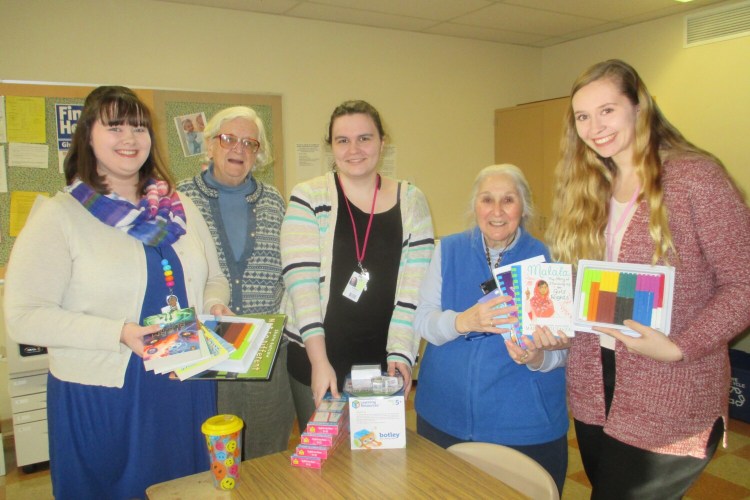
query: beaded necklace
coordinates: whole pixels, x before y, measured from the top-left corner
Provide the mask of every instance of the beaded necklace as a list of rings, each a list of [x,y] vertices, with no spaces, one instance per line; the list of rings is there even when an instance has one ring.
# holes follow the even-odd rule
[[[165,283],[168,290],[168,294],[166,297],[166,302],[171,312],[179,309],[179,304],[177,296],[174,294],[173,290],[175,283],[172,268],[168,259],[163,256],[161,247],[155,247],[155,249],[161,258],[160,263],[162,267]]]

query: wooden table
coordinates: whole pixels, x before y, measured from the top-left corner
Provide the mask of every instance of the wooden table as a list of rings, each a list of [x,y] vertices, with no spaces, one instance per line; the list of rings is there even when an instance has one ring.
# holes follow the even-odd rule
[[[224,492],[214,488],[211,473],[205,472],[153,485],[145,491],[149,500],[183,499],[197,500],[212,499],[303,498],[376,498],[380,499],[399,498],[494,498],[513,499],[527,498],[497,479],[467,463],[412,431],[407,431],[407,447],[403,449],[373,450],[350,450],[348,442],[342,443],[319,470],[292,467],[288,451],[242,462],[239,485],[232,492]]]

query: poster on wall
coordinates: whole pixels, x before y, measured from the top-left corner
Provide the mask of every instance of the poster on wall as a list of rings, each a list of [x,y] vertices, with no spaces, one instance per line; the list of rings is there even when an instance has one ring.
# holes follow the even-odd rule
[[[205,153],[205,143],[203,135],[206,120],[204,112],[178,116],[174,118],[175,125],[182,147],[183,153],[186,157],[198,155]]]
[[[0,143],[6,143],[7,141],[5,109],[5,96],[0,96]]]
[[[77,122],[81,115],[83,105],[75,104],[55,104],[56,129],[57,133],[58,157],[58,168],[60,173],[63,173],[63,164],[71,145]]]

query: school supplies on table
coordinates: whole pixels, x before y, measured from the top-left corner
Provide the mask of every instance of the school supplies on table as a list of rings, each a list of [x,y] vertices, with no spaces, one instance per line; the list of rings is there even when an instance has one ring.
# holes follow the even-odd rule
[[[636,332],[624,326],[623,321],[631,319],[668,335],[670,330],[674,284],[674,268],[669,266],[659,266],[586,260],[580,260],[578,266],[574,304],[575,315],[573,321],[576,330],[596,333],[591,327],[598,326],[615,328],[630,336],[640,336]]]
[[[329,458],[340,443],[347,440],[349,423],[348,414],[348,402],[346,397],[333,398],[329,391],[317,407],[306,427],[300,436],[300,442],[290,458],[291,465],[295,467],[320,469],[327,458]]]

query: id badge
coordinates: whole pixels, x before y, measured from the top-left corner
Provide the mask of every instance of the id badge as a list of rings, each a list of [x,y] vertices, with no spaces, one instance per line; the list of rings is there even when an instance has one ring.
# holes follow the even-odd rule
[[[343,296],[357,303],[361,295],[366,290],[366,286],[369,279],[368,273],[361,273],[354,271],[343,293]]]
[[[173,294],[171,294],[166,297],[167,306],[161,308],[162,313],[166,313],[177,310],[181,308],[177,296]]]

